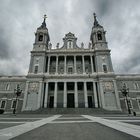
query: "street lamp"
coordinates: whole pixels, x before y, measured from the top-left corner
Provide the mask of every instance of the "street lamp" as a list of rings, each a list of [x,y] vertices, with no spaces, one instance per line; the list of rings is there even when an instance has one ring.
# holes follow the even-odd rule
[[[14,104],[13,114],[17,113],[16,112],[16,108],[18,99],[18,97],[21,95],[22,91],[20,88],[19,84],[18,84],[16,89],[14,89],[14,94],[16,95],[15,106]]]
[[[130,106],[129,105],[128,99],[127,96],[128,98],[129,88],[127,88],[125,84],[124,84],[121,90],[122,93],[126,100],[128,109],[128,113],[131,114]]]

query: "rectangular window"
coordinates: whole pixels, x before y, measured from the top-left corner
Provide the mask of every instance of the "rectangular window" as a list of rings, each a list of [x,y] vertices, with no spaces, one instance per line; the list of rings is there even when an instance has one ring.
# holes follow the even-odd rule
[[[103,66],[103,70],[106,74],[107,72],[107,65],[104,64]]]
[[[83,90],[83,83],[78,83],[78,90]]]
[[[73,70],[71,66],[69,69],[68,67],[68,73],[71,74],[73,73]]]
[[[6,101],[4,100],[2,100],[1,103],[0,108],[4,109],[6,105]]]
[[[38,65],[36,65],[34,71],[35,74],[38,73]]]
[[[63,84],[58,84],[58,90],[64,90],[64,88]]]
[[[12,109],[17,108],[17,101],[15,100],[12,101],[12,106],[11,107]]]
[[[85,67],[85,70],[88,75],[89,71],[88,67]]]

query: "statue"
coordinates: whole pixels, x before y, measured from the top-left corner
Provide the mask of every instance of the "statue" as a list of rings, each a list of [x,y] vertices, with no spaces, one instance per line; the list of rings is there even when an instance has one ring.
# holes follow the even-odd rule
[[[89,49],[91,49],[91,42],[89,42],[89,46],[88,44]]]
[[[56,48],[59,49],[59,43],[57,43]]]
[[[81,46],[81,48],[84,48],[84,43],[82,41]]]
[[[52,44],[50,42],[49,44],[49,49],[53,48],[52,47]]]

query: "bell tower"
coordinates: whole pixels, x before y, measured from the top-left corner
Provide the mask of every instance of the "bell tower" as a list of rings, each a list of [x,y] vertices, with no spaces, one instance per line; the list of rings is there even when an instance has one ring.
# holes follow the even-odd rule
[[[109,51],[108,46],[106,40],[106,35],[105,37],[106,31],[105,32],[103,27],[99,24],[95,13],[93,14],[94,16],[94,21],[91,33],[90,39],[92,43],[92,49],[94,49],[95,56],[95,60],[96,70],[98,73],[110,73],[114,72],[113,69],[112,63],[110,55],[110,49]]]
[[[35,34],[35,41],[33,45],[33,50],[31,52],[31,56],[29,70],[29,74],[40,74],[45,72],[45,66],[46,62],[45,64],[46,58],[46,52],[48,49],[48,47],[50,39],[48,31],[48,28],[46,26],[46,20],[47,16],[45,15],[44,14],[44,19],[41,26],[37,28],[37,30]]]
[[[50,39],[47,27],[46,26],[46,20],[47,16],[45,15],[44,14],[44,19],[41,26],[39,28],[38,27],[36,32],[35,35],[35,41],[33,50],[39,51],[40,49],[40,51],[48,49],[48,46]]]

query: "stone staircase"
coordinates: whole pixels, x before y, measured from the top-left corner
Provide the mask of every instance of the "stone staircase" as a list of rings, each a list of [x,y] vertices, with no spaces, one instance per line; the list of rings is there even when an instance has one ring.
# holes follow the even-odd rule
[[[119,111],[110,111],[99,108],[42,108],[40,109],[39,109],[35,111],[26,111],[20,112],[23,114],[124,114],[123,112]]]

